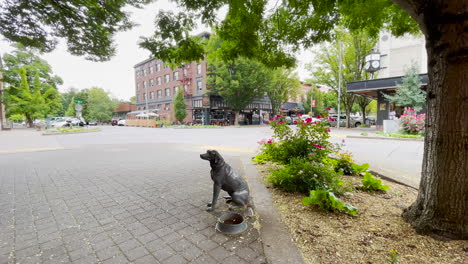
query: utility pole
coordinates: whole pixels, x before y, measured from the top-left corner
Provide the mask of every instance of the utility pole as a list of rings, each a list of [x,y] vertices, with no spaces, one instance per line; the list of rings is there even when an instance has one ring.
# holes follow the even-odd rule
[[[1,55],[0,56],[0,131],[4,129],[3,128],[4,124],[3,125],[5,115],[4,111],[3,98],[3,88],[4,90],[3,83],[3,75],[2,73],[3,67]]]
[[[342,66],[342,44],[340,39],[339,41],[339,72],[338,95],[338,111],[337,124],[337,128],[339,128],[340,124],[340,120],[341,112],[340,108],[341,100],[341,92]]]

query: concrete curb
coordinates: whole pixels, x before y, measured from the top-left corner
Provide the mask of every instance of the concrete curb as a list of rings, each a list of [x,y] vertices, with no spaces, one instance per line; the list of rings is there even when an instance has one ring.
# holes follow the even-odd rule
[[[278,210],[273,205],[271,195],[264,185],[258,172],[254,164],[250,161],[250,157],[243,155],[240,158],[246,178],[248,181],[251,191],[251,195],[255,208],[255,209],[259,216],[259,222],[261,226],[261,231],[260,233],[263,243],[265,255],[269,264],[289,263],[300,264],[304,263],[302,255],[296,246],[292,241],[290,234],[285,225],[280,222],[280,215]]]
[[[422,137],[421,139],[415,138],[405,138],[387,137],[382,137],[364,136],[353,136],[347,135],[346,138],[350,138],[365,139],[369,139],[386,140],[390,140],[407,141],[418,141],[423,142],[424,140]]]
[[[416,190],[419,190],[417,186],[413,186],[412,184],[403,182],[402,180],[397,179],[386,176],[377,171],[370,169],[369,171],[370,173],[388,181],[389,181],[412,188]]]

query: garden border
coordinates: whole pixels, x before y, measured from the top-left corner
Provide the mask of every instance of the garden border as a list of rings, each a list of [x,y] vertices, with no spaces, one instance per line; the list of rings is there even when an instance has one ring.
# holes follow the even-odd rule
[[[261,236],[264,248],[264,252],[268,262],[273,264],[278,263],[288,263],[303,264],[304,262],[303,256],[297,247],[292,241],[291,235],[285,224],[280,221],[281,217],[278,210],[273,204],[271,194],[266,188],[256,167],[247,155],[242,155],[240,159],[245,175],[250,187],[252,200],[255,206],[255,210],[259,216],[258,222],[259,221],[261,228],[260,236]]]

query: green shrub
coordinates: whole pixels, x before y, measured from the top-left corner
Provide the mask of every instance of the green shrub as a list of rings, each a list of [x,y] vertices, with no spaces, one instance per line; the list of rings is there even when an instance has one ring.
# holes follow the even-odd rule
[[[263,164],[271,160],[271,156],[267,154],[262,153],[258,155],[256,155],[256,156],[252,158],[252,160],[254,163]]]
[[[354,163],[352,167],[353,169],[355,174],[360,174],[368,170],[370,166],[368,163],[366,163],[361,165],[355,164]]]
[[[328,141],[330,131],[329,126],[326,122],[312,122],[312,118],[308,118],[304,120],[299,119],[295,121],[298,129],[294,130],[287,126],[284,117],[278,115],[275,117],[270,119],[269,123],[273,130],[275,140],[272,139],[268,140],[264,139],[258,142],[260,143],[262,152],[268,154],[272,157],[272,160],[281,164],[288,164],[294,158],[305,158],[312,160],[319,161],[325,157],[336,151],[336,146]]]
[[[346,175],[351,175],[355,174],[353,167],[354,164],[351,158],[351,154],[349,153],[340,153],[339,155],[339,159],[337,159],[335,166],[335,171],[341,171]]]
[[[338,198],[337,198],[333,192],[326,190],[312,190],[309,197],[304,197],[301,202],[305,205],[318,205],[322,209],[328,211],[341,211],[353,216],[357,215],[357,209],[351,205],[342,201]]]
[[[274,186],[288,192],[297,192],[308,193],[310,190],[329,189],[337,193],[342,193],[344,189],[340,174],[334,171],[333,167],[326,163],[320,162],[310,161],[304,158],[294,158],[282,168],[276,168],[271,171],[271,175],[267,179]]]
[[[389,186],[387,185],[382,185],[382,181],[381,180],[374,177],[370,173],[366,171],[364,175],[362,181],[361,179],[362,184],[361,189],[369,191],[381,191],[385,192],[389,190]]]

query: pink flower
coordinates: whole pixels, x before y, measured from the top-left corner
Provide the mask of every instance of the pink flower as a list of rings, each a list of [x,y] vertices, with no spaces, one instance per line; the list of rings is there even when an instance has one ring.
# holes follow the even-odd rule
[[[331,117],[328,118],[328,119],[333,122],[334,120],[335,122],[335,119]]]
[[[299,174],[303,174],[304,173],[301,169],[299,172]]]
[[[281,115],[276,115],[276,118],[281,118]]]
[[[314,144],[314,146],[320,149],[323,149],[324,147],[318,144]]]
[[[323,117],[319,114],[317,117],[319,119]]]
[[[332,109],[329,107],[327,107],[326,110],[329,111]]]
[[[267,124],[271,123],[269,121],[265,121],[266,125]]]
[[[286,122],[281,121],[279,122],[277,123],[279,124],[284,124]]]
[[[273,143],[272,139],[271,139],[267,141],[268,144],[272,144]]]
[[[328,128],[327,127],[326,132],[331,132],[330,128]]]
[[[297,120],[294,120],[293,123],[296,124],[297,124]]]
[[[299,117],[301,117],[303,115],[300,113],[296,115]]]
[[[305,122],[310,123],[308,122],[312,122],[312,118],[307,118],[306,117]]]
[[[271,117],[270,116],[269,121],[273,121],[273,118]]]

